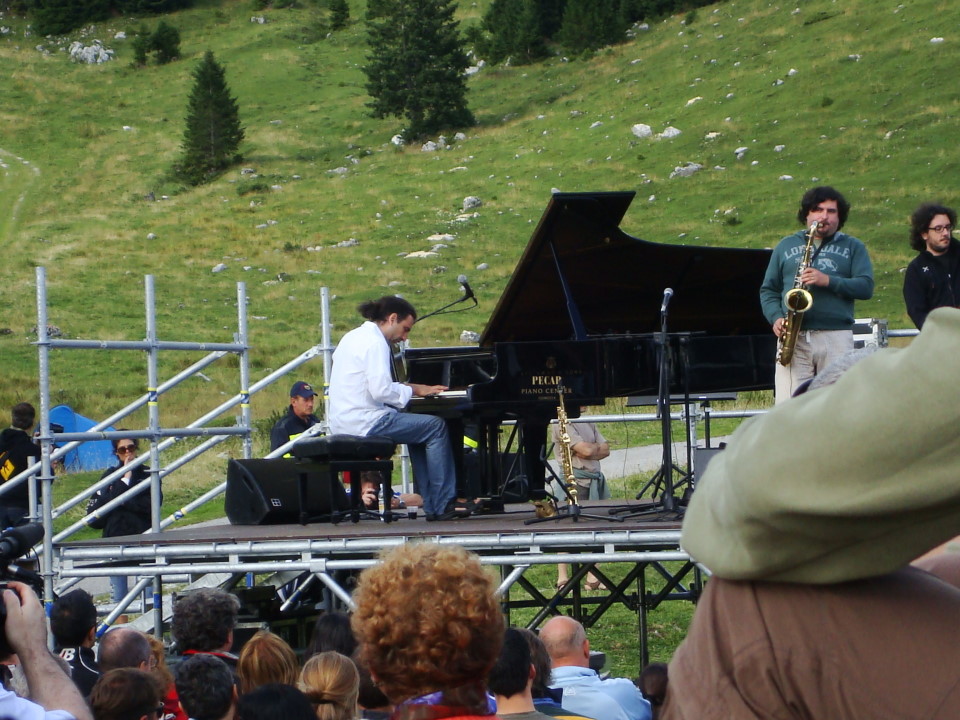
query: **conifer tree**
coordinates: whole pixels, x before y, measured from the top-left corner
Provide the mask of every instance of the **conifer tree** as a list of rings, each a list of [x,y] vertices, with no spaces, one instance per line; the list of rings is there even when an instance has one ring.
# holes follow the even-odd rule
[[[619,4],[615,2],[595,2],[595,0],[567,0],[562,23],[557,39],[566,50],[572,53],[582,53],[619,42],[623,39],[625,28],[622,24],[619,11]]]
[[[335,31],[342,29],[347,26],[350,17],[349,8],[347,0],[330,0],[329,11],[330,9],[330,28]]]
[[[364,70],[368,80],[366,88],[373,100],[368,104],[374,117],[396,116],[405,118],[408,124],[403,134],[409,139],[423,137],[445,128],[458,128],[472,125],[475,121],[467,105],[465,70],[468,64],[454,15],[455,0],[380,0],[377,8],[383,15],[368,18],[368,42],[370,50]]]
[[[194,83],[189,99],[185,133],[182,144],[183,156],[176,169],[179,175],[188,183],[196,185],[207,181],[231,164],[240,160],[239,146],[244,137],[244,131],[240,124],[238,108],[235,98],[231,97],[223,68],[217,63],[212,52],[208,51],[193,73]]]
[[[542,17],[542,6],[540,0],[494,0],[483,19],[483,27],[490,35],[490,41],[484,50],[489,61],[496,63],[509,59],[515,64],[527,63],[546,57],[548,53],[544,39]]]

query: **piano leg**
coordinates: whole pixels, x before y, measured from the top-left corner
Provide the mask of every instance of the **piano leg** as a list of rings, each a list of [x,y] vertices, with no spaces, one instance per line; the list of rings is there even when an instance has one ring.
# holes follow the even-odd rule
[[[546,497],[545,484],[546,471],[544,465],[547,442],[547,429],[550,423],[539,421],[528,421],[523,423],[522,430],[522,451],[530,492],[529,500],[539,500]]]

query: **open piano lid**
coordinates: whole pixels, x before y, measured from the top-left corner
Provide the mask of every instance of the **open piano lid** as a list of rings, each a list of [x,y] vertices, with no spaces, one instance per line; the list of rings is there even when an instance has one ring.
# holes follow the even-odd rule
[[[758,294],[772,251],[657,244],[630,236],[618,228],[636,192],[626,192],[554,193],[481,337],[480,344],[487,347],[498,342],[579,339],[591,337],[659,332],[660,312],[665,287],[675,290],[669,306],[669,332],[703,332],[713,335],[771,334],[770,326],[762,315]]]

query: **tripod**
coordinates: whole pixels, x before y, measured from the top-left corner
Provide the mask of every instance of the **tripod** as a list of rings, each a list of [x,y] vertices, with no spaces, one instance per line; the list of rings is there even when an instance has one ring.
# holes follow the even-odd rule
[[[672,358],[669,344],[667,307],[674,291],[668,287],[665,291],[660,313],[661,317],[661,331],[655,334],[655,341],[658,347],[658,384],[657,411],[661,421],[662,451],[661,465],[656,472],[637,494],[635,499],[639,499],[652,487],[655,498],[658,490],[662,490],[659,500],[641,510],[619,508],[610,510],[611,514],[627,513],[622,516],[630,518],[671,513],[682,518],[683,510],[675,494],[677,487],[689,482],[690,476],[674,463],[672,455],[672,421],[670,413],[670,403],[669,382]],[[680,482],[674,483],[674,473],[680,474]],[[685,402],[689,404],[689,398],[685,394]]]

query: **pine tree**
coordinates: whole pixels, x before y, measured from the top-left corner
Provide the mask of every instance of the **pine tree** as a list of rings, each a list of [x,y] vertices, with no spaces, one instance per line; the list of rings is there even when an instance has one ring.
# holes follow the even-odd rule
[[[330,28],[335,31],[346,27],[350,19],[349,6],[347,0],[330,0],[329,11],[330,9]]]
[[[516,64],[527,63],[546,57],[548,53],[543,37],[541,4],[539,0],[494,0],[483,19],[483,27],[490,35],[490,41],[485,50],[488,60],[495,63],[510,59]]]
[[[562,25],[557,35],[557,39],[568,52],[576,54],[593,50],[619,42],[623,39],[625,29],[620,18],[619,5],[613,2],[597,2],[593,0],[568,0],[563,17]]]
[[[454,19],[455,0],[381,0],[377,8],[384,13],[376,18],[368,18],[368,43],[371,51],[363,69],[368,79],[366,88],[373,101],[368,104],[374,117],[402,116],[408,122],[404,134],[409,139],[424,137],[444,128],[458,128],[472,125],[475,121],[466,103],[466,81],[464,73],[469,64],[463,49],[457,23]]]
[[[212,52],[207,51],[203,59],[194,71],[194,84],[189,98],[185,132],[182,144],[183,156],[176,169],[181,177],[191,184],[197,185],[207,181],[232,163],[240,160],[239,146],[244,137],[244,131],[240,124],[238,108],[235,98],[231,97],[223,68],[216,61]]]

